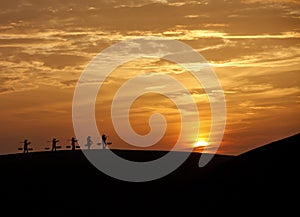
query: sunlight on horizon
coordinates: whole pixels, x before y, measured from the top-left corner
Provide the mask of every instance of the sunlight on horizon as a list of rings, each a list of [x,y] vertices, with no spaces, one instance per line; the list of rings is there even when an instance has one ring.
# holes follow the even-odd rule
[[[198,139],[195,143],[193,147],[195,147],[195,148],[208,146],[210,144],[206,141],[201,139]]]

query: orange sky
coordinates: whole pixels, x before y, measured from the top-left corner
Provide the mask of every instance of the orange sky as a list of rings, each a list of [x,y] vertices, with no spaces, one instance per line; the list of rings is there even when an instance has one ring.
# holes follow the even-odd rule
[[[72,123],[72,99],[75,86],[84,68],[93,57],[105,48],[122,40],[142,36],[164,36],[184,42],[200,52],[211,65],[219,78],[225,94],[227,105],[227,123],[223,142],[218,152],[224,154],[238,154],[277,139],[291,135],[300,131],[300,82],[299,78],[300,54],[300,4],[295,1],[261,1],[247,0],[239,1],[199,0],[187,1],[165,0],[135,0],[113,1],[103,0],[71,1],[47,0],[43,1],[33,0],[0,1],[0,105],[1,135],[0,154],[16,152],[20,142],[26,138],[32,141],[32,147],[36,150],[42,150],[50,144],[46,142],[54,137],[60,138],[62,145],[68,145],[68,139],[74,135]],[[109,116],[110,112],[108,103],[120,84],[134,74],[145,73],[158,70],[171,74],[185,84],[196,99],[201,121],[200,137],[205,139],[209,133],[210,121],[209,105],[205,94],[185,72],[173,73],[179,70],[178,66],[164,61],[146,59],[131,62],[120,67],[115,71],[110,84],[103,86],[102,93],[98,95],[96,111],[97,123],[100,131],[109,134],[115,148],[127,148],[114,132]],[[168,125],[165,137],[152,148],[159,149],[169,149],[177,138],[179,122],[176,111],[170,101],[161,96],[146,95],[137,100],[132,107],[130,119],[134,129],[142,135],[148,132],[148,119],[151,113],[159,111],[165,115]]]

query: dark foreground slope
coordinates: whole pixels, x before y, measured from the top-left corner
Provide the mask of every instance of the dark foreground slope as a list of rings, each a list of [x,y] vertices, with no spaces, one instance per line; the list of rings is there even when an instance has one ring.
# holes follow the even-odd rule
[[[236,201],[232,205],[237,204],[245,210],[265,210],[268,216],[273,213],[277,214],[281,213],[288,217],[288,213],[299,212],[297,205],[299,194],[299,155],[300,133],[296,135],[274,142],[252,150],[235,157],[231,160],[215,169],[212,176],[210,176],[211,185],[217,186],[214,188],[217,195],[226,195],[227,201]]]
[[[200,154],[196,153],[192,153],[188,159],[176,170],[167,176],[160,179],[148,182],[136,183],[117,180],[101,172],[92,165],[79,149],[78,151],[37,152],[26,154],[18,154],[3,156],[0,157],[0,168],[2,172],[1,187],[1,195],[8,199],[49,199],[62,200],[76,197],[87,198],[93,195],[112,197],[111,200],[119,193],[128,195],[136,193],[140,193],[144,191],[148,193],[158,191],[162,192],[166,190],[174,191],[178,189],[187,189],[196,184],[197,185],[205,182],[211,172],[217,167],[232,158],[229,156],[215,155],[212,161],[204,168],[199,168],[198,165]],[[112,150],[118,155],[126,159],[134,161],[146,161],[156,159],[167,153],[163,151],[144,151]],[[106,150],[93,150],[100,157],[106,157]],[[181,155],[183,153],[179,152],[175,154]]]
[[[99,171],[90,164],[81,151],[59,151],[54,153],[46,152],[0,156],[0,165],[1,177],[0,194],[2,200],[20,200],[10,204],[21,204],[28,201],[38,210],[42,208],[42,215],[50,214],[55,216],[54,210],[58,208],[71,208],[66,203],[72,202],[71,209],[77,214],[79,209],[85,213],[91,211],[91,207],[96,208],[98,213],[125,214],[129,211],[131,215],[138,214],[142,215],[151,213],[162,214],[162,209],[169,213],[179,214],[182,212],[186,213],[192,211],[198,213],[220,211],[234,214],[238,210],[242,210],[241,217],[252,211],[256,214],[264,209],[271,213],[277,208],[290,211],[293,203],[292,196],[298,197],[298,180],[296,176],[299,170],[297,161],[298,157],[296,150],[300,138],[300,134],[264,146],[235,157],[215,155],[212,161],[204,168],[199,168],[197,164],[201,155],[194,152],[182,166],[167,176],[150,182],[138,183],[125,182],[110,177]],[[113,150],[119,155],[131,160],[140,161],[154,159],[162,156],[166,152],[150,151],[131,151]],[[105,152],[98,150],[100,156],[105,157]],[[137,209],[144,209],[143,213],[133,212]]]
[[[235,157],[230,161],[220,166],[214,172],[214,177],[221,177],[228,181],[224,184],[228,185],[230,181],[232,186],[236,186],[242,189],[244,184],[249,184],[249,190],[251,186],[266,190],[273,194],[288,192],[290,188],[295,186],[297,180],[298,182],[297,174],[299,170],[299,158],[298,147],[300,143],[300,134],[292,136],[269,144],[252,150]],[[238,192],[240,190],[234,189]]]

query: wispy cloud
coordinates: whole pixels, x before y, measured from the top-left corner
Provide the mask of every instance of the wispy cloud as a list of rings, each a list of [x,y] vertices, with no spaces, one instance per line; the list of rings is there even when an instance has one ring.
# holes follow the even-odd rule
[[[137,0],[113,1],[109,0],[65,1],[39,1],[12,0],[0,2],[0,70],[1,120],[21,121],[24,116],[30,122],[25,129],[18,125],[18,132],[34,129],[37,125],[54,121],[55,117],[70,119],[68,112],[72,98],[72,91],[83,69],[96,54],[116,42],[141,36],[161,36],[185,42],[203,55],[215,70],[223,87],[227,102],[228,124],[222,149],[229,153],[232,149],[236,153],[264,142],[264,136],[259,133],[269,134],[265,137],[270,139],[272,134],[281,135],[299,129],[299,122],[296,118],[299,114],[299,66],[300,58],[299,41],[300,37],[299,28],[300,10],[298,1],[290,0],[272,0],[264,1],[248,0],[216,1],[194,0],[189,1],[167,0]],[[188,88],[199,107],[203,109],[204,125],[204,134],[208,134],[210,109],[208,104],[207,95],[202,88],[186,71],[177,65],[156,59],[150,61],[140,59],[124,65],[115,70],[108,79],[104,81],[103,91],[98,103],[101,109],[105,109],[122,83],[135,76],[143,73],[148,75],[158,71],[172,76]],[[183,104],[186,100],[183,94],[174,86],[157,85],[153,80],[148,90],[158,89],[168,91]],[[163,105],[167,100],[162,100],[158,109],[172,116],[176,114],[176,109],[172,104]],[[144,105],[141,101],[138,106],[149,111],[156,107],[152,104]],[[144,114],[137,105],[132,112],[140,118]],[[177,129],[176,120],[171,119],[171,129]],[[109,122],[108,118],[100,115],[100,119],[105,123]],[[170,131],[167,138],[176,138]],[[122,51],[121,55],[128,55],[128,51]],[[181,52],[182,56],[187,57],[188,53]],[[56,101],[60,105],[55,106],[52,101]],[[189,112],[188,103],[184,111]],[[47,113],[51,113],[51,118],[47,118]],[[100,81],[90,80],[93,84]],[[61,123],[62,129],[67,124]],[[262,127],[268,125],[268,130]],[[57,128],[53,128],[54,135]],[[146,97],[146,101],[152,100]],[[280,125],[284,125],[284,131]],[[141,126],[142,122],[137,121]],[[23,103],[23,107],[18,106]]]

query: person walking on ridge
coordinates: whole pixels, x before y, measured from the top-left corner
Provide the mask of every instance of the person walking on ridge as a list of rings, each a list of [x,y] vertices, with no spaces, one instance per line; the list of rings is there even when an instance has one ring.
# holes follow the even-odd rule
[[[107,138],[107,137],[104,133],[102,136],[102,143],[103,149],[106,149],[107,143],[106,144]]]
[[[56,151],[57,145],[56,147],[57,142],[58,142],[60,141],[55,138],[53,138],[52,141],[52,150],[50,151]]]
[[[74,151],[76,147],[76,145],[77,139],[73,137],[72,136],[71,142],[72,150]]]
[[[22,153],[29,153],[28,145],[32,143],[30,142],[26,139],[24,141],[24,148],[23,146],[24,152]]]

